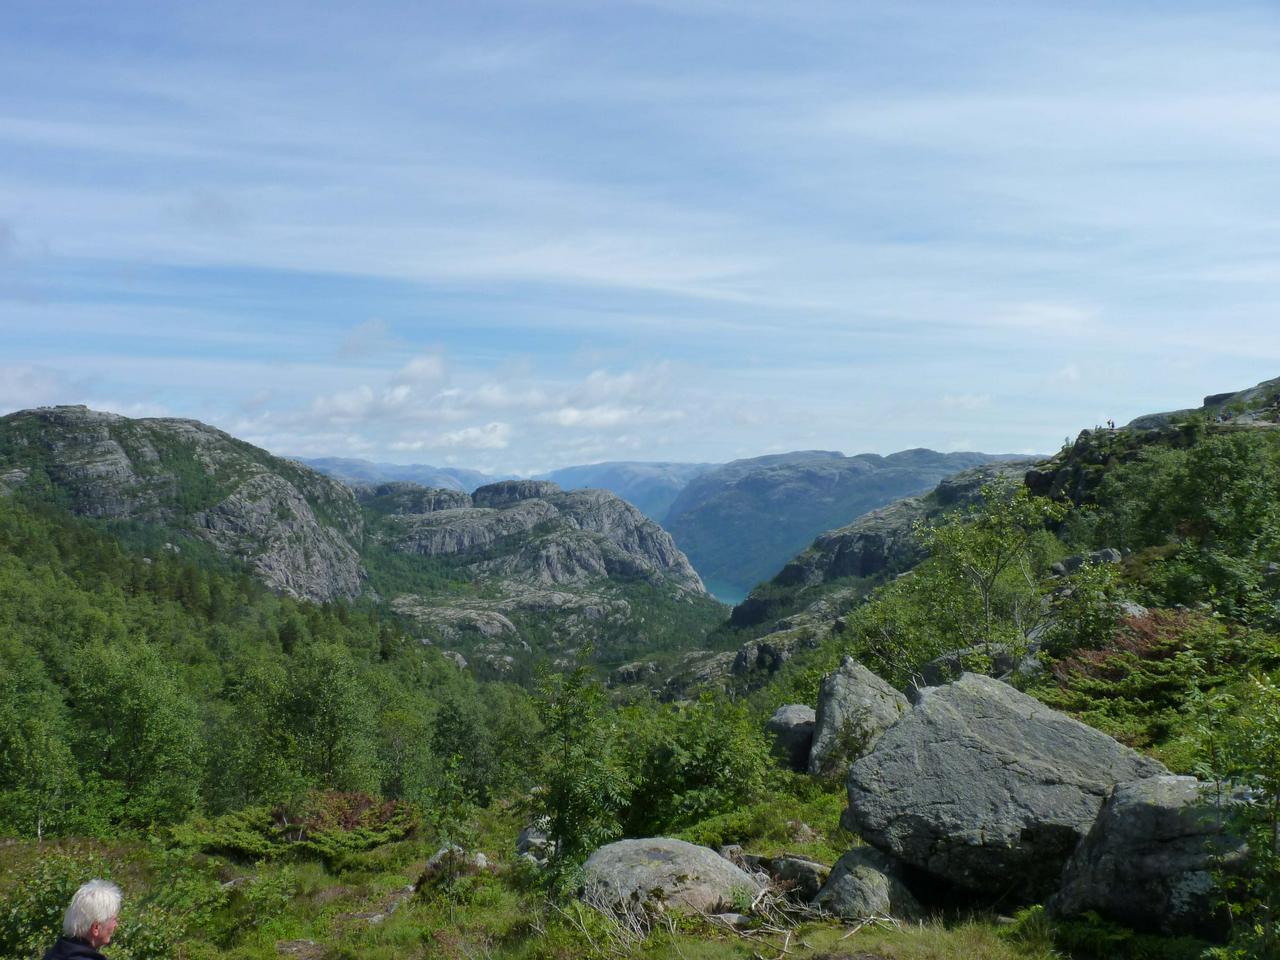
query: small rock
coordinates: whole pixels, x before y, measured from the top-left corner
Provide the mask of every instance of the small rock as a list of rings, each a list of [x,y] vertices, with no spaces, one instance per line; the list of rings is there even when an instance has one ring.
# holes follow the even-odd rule
[[[844,854],[832,869],[827,880],[812,902],[828,912],[846,919],[861,919],[886,916],[912,922],[922,916],[920,905],[898,877],[898,867],[890,858],[870,847],[856,847]]]

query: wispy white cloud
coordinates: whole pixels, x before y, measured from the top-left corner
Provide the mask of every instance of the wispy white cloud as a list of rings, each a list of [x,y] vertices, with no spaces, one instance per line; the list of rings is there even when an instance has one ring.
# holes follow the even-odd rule
[[[145,1],[77,12],[83,30],[65,31],[47,7],[24,8],[0,38],[0,87],[13,92],[0,112],[0,330],[10,371],[0,398],[17,405],[91,397],[210,418],[290,453],[386,451],[481,458],[516,469],[626,451],[699,459],[805,444],[854,450],[947,444],[958,434],[987,449],[1020,449],[1071,428],[1082,384],[1107,393],[1118,417],[1272,376],[1280,348],[1259,335],[1276,316],[1274,172],[1280,149],[1275,15],[1245,2],[1151,14],[1142,5],[964,2],[802,3],[648,0],[601,9],[580,0],[478,12],[375,1],[374,9],[249,7],[225,0],[198,9]]]

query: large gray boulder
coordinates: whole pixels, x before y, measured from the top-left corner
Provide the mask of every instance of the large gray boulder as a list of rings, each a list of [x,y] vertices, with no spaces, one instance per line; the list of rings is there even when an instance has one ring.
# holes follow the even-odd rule
[[[765,724],[765,729],[773,738],[773,748],[775,755],[786,761],[793,771],[803,772],[807,768],[815,726],[815,712],[813,708],[800,704],[788,704],[779,707]]]
[[[887,916],[906,921],[915,921],[923,915],[918,902],[898,877],[898,866],[888,857],[871,847],[858,847],[850,850],[837,861],[825,884],[812,902],[829,913],[847,919],[862,919]]]
[[[821,680],[812,745],[809,754],[808,770],[811,774],[825,776],[835,774],[838,766],[858,758],[871,749],[885,731],[911,708],[902,694],[851,657],[845,657],[839,668]]]
[[[1113,785],[1169,773],[1163,766],[997,680],[966,673],[952,684],[920,690],[913,710],[885,732],[871,753],[852,764],[847,783],[849,802],[842,823],[880,849],[951,884],[985,895],[1035,899],[1052,893],[1069,856],[1093,824]]]
[[[1213,872],[1240,868],[1246,856],[1243,840],[1228,829],[1225,803],[1245,801],[1243,791],[1217,796],[1217,785],[1182,776],[1162,776],[1118,785],[1104,805],[1092,829],[1066,865],[1060,890],[1049,902],[1049,909],[1058,916],[1072,916],[1092,911],[1136,929],[1167,934],[1188,934],[1216,940],[1226,932]]]
[[[764,889],[765,884],[708,848],[670,838],[650,838],[618,841],[598,848],[584,864],[584,883],[581,898],[590,905],[607,912],[632,914],[640,910],[673,907],[702,912],[713,913],[729,908],[739,899],[751,900]]]

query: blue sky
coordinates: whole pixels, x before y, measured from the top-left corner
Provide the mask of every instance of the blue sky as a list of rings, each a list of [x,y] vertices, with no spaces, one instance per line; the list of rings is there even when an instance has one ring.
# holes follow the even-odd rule
[[[723,460],[791,449],[1051,451],[1084,426],[1182,405],[1280,375],[1280,12],[1274,3],[826,2],[552,0],[456,3],[7,2],[0,6],[0,411],[74,401],[133,415],[196,416],[281,454],[350,456],[528,472],[605,459]]]

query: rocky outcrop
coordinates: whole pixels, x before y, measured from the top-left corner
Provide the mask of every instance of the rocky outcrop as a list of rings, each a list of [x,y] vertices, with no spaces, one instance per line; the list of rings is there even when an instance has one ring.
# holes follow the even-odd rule
[[[856,847],[844,854],[833,867],[826,882],[813,900],[815,906],[844,919],[859,920],[881,917],[891,917],[902,921],[913,922],[923,917],[921,906],[899,877],[900,867],[890,858],[872,847]]]
[[[872,751],[851,765],[847,782],[849,802],[842,823],[884,852],[959,887],[990,897],[1038,898],[1053,892],[1067,859],[1090,828],[1113,785],[1168,773],[1161,764],[991,678],[967,673],[950,685],[922,690],[912,710],[886,731]]]
[[[811,745],[814,734],[815,712],[810,706],[799,704],[781,705],[765,724],[766,732],[772,735],[774,743],[774,753],[783,760],[794,770],[800,772],[807,769]]]
[[[26,481],[43,476],[59,489],[70,510],[81,516],[137,522],[167,528],[177,540],[184,536],[201,539],[225,556],[244,562],[272,588],[297,597],[320,600],[358,595],[365,574],[358,553],[364,530],[360,508],[349,488],[295,462],[281,459],[198,421],[175,419],[133,419],[76,406],[33,409],[0,418],[0,476]]]
[[[559,486],[552,482],[536,480],[509,480],[483,485],[472,492],[472,501],[474,506],[500,509],[510,507],[524,501],[549,497],[560,492]]]
[[[421,514],[393,514],[385,519],[382,535],[394,548],[402,552],[434,557],[487,551],[502,540],[531,532],[541,524],[554,521],[559,513],[549,504],[539,499],[516,504],[505,510],[467,507],[442,510]]]
[[[652,838],[616,841],[593,852],[584,865],[582,900],[602,911],[635,915],[639,911],[674,907],[696,912],[713,913],[730,907],[738,899],[752,900],[765,886],[762,880],[744,871],[710,849],[674,839]]]
[[[376,530],[378,537],[400,552],[452,558],[468,563],[472,573],[480,578],[518,580],[536,586],[580,586],[608,578],[637,579],[659,582],[680,591],[704,597],[705,589],[700,578],[666,532],[626,502],[601,489],[564,492],[548,481],[506,481],[479,488],[470,498],[473,505],[412,513],[399,509],[415,496],[433,504],[426,491],[418,495],[403,486],[392,495],[368,503],[389,508]]]
[[[460,490],[426,487],[407,482],[392,482],[375,485],[361,485],[353,488],[361,502],[382,513],[390,515],[411,515],[432,513],[437,511],[472,507],[472,501],[469,495]]]
[[[901,693],[850,657],[845,657],[839,668],[821,679],[812,745],[807,769],[812,775],[827,776],[844,772],[843,767],[871,749],[887,729],[909,710],[909,703]]]
[[[1246,801],[1247,793],[1225,789],[1219,798],[1216,785],[1188,777],[1160,776],[1117,786],[1102,808],[1094,825],[1067,865],[1059,891],[1048,903],[1050,911],[1061,916],[1075,916],[1091,911],[1137,930],[1220,939],[1226,932],[1215,871],[1238,871],[1247,857],[1243,841],[1228,830],[1228,806]]]

